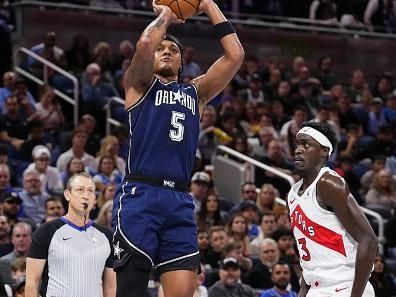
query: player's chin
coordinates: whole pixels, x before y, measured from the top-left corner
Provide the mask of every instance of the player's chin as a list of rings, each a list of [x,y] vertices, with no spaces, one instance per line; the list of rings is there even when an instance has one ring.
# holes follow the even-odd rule
[[[306,170],[304,164],[296,164],[296,161],[294,165],[295,165],[295,166],[293,170],[293,173],[298,174],[296,175],[300,175],[303,174]]]
[[[170,77],[178,74],[176,73],[175,73],[174,69],[169,65],[165,65],[158,70],[158,74],[159,74],[164,77]]]

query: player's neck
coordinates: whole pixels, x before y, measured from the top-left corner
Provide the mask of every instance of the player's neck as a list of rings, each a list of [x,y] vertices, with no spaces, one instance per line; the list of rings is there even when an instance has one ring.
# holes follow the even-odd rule
[[[313,169],[308,171],[305,175],[302,176],[303,180],[303,184],[306,189],[314,180],[315,180],[319,173],[321,169],[322,168],[313,168]]]
[[[165,77],[158,74],[156,74],[159,79],[162,83],[167,83],[175,81],[177,82],[177,76],[169,76]]]

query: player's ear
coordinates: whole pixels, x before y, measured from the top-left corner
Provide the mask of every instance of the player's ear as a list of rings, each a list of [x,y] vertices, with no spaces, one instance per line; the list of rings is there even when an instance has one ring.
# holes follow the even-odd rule
[[[325,147],[322,148],[321,156],[322,158],[327,159],[329,155],[329,148]]]

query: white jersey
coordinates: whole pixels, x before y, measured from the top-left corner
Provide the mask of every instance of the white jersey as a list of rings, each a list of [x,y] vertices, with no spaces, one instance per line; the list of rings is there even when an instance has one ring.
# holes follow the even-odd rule
[[[353,282],[355,270],[355,266],[357,247],[357,243],[346,231],[333,212],[323,209],[318,203],[316,197],[317,183],[324,173],[328,172],[337,173],[326,167],[321,169],[317,177],[301,196],[298,195],[298,191],[304,181],[301,180],[292,187],[287,198],[290,211],[291,227],[295,237],[298,246],[300,257],[300,263],[303,270],[303,276],[307,284],[313,287],[326,286],[330,286],[346,282]]]

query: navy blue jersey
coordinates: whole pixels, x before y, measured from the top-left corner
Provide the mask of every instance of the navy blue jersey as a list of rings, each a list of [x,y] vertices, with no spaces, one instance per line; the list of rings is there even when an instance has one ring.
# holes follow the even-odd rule
[[[155,178],[166,178],[185,183],[189,182],[195,157],[199,132],[199,116],[198,97],[196,87],[192,84],[179,84],[174,81],[167,83],[163,83],[156,77],[151,86],[139,101],[128,110],[128,117],[130,133],[129,143],[130,149],[128,153],[126,173],[138,174]]]

